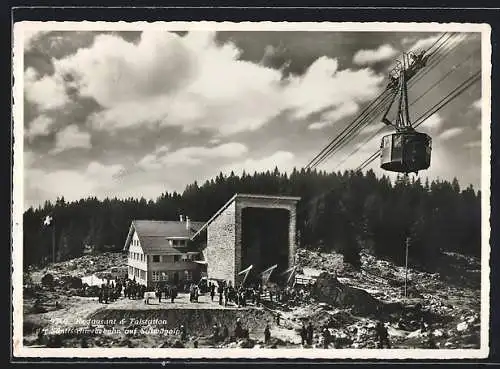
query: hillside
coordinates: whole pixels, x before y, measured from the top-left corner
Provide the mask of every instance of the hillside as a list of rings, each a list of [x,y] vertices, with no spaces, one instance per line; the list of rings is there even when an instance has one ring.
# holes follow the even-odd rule
[[[213,343],[209,338],[214,321],[232,327],[237,316],[249,327],[252,345],[263,345],[262,338],[265,323],[270,322],[274,345],[282,347],[301,347],[299,332],[302,321],[312,321],[316,330],[314,345],[322,347],[322,337],[318,331],[327,326],[335,340],[336,348],[375,348],[374,328],[377,321],[385,321],[393,348],[478,348],[480,320],[480,265],[478,259],[454,253],[444,253],[442,259],[449,266],[444,273],[428,273],[409,268],[408,299],[403,296],[404,268],[376,257],[365,251],[361,251],[361,270],[357,271],[342,262],[342,256],[334,253],[322,253],[298,250],[299,271],[316,271],[322,281],[310,295],[279,302],[264,301],[263,307],[237,308],[233,306],[225,308],[210,303],[208,296],[201,296],[199,304],[188,303],[186,295],[182,295],[175,303],[146,305],[140,300],[119,299],[109,304],[99,304],[96,297],[82,294],[70,277],[80,277],[123,264],[124,255],[109,253],[78,258],[53,265],[49,268],[32,270],[30,274],[34,281],[47,273],[52,273],[56,281],[53,287],[25,286],[24,323],[25,345],[36,345],[38,328],[76,328],[74,321],[85,319],[116,319],[131,318],[168,320],[170,329],[178,329],[181,323],[187,325],[189,333],[188,346],[196,340],[201,346],[236,347],[242,342]],[[172,345],[179,338],[178,334],[167,337],[157,334],[140,334],[129,336],[114,332],[107,334],[92,335],[86,339],[85,345],[98,346],[158,347]],[[79,335],[63,334],[61,345],[78,348],[81,344]],[[339,285],[342,291],[340,296],[331,293]],[[107,328],[126,329],[125,325],[116,328],[116,324]],[[281,317],[279,326],[275,319],[277,313]],[[423,326],[420,319],[423,315],[425,321]],[[301,287],[295,290],[300,294]],[[337,272],[338,280],[333,277]]]

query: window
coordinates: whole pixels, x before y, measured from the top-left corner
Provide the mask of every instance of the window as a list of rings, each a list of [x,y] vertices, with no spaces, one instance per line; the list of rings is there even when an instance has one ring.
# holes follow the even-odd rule
[[[171,240],[171,245],[175,246],[176,247],[182,247],[186,246],[186,240]]]
[[[172,260],[168,257],[170,256],[165,255],[163,256],[162,257],[162,262],[165,263],[169,262]]]
[[[152,257],[152,261],[155,263],[159,263],[160,261],[160,255],[153,255]]]
[[[194,254],[184,254],[182,258],[184,259],[182,260],[186,260],[191,261],[196,260],[196,255]]]
[[[192,280],[192,271],[188,270],[185,270],[184,273],[185,279],[188,281]]]
[[[166,272],[161,272],[161,280],[164,281],[168,281],[169,277],[168,279],[168,273]]]
[[[179,262],[180,258],[180,256],[178,255],[174,255],[174,262]]]
[[[133,275],[133,267],[129,266],[128,267],[128,275],[131,276]]]
[[[158,271],[153,271],[152,274],[152,281],[155,282],[160,281],[160,272]]]

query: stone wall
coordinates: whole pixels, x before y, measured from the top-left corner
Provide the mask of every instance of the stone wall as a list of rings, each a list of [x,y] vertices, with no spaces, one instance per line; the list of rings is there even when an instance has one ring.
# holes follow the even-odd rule
[[[286,209],[290,212],[288,232],[289,230],[289,267],[294,266],[294,258],[296,250],[296,202],[284,199],[277,201],[273,199],[243,198],[236,198],[236,231],[235,254],[236,271],[240,271],[243,267],[247,267],[241,265],[241,257],[242,253],[241,249],[242,221],[242,209],[249,207],[274,209]]]
[[[242,261],[242,210],[247,207],[277,209],[285,209],[290,212],[289,233],[289,266],[294,265],[294,257],[296,249],[296,201],[285,199],[240,197],[236,197],[234,201],[215,218],[207,227],[207,238],[206,259],[208,263],[207,272],[209,278],[222,279],[229,281],[234,285],[237,279],[237,275],[242,269],[246,267],[241,265]]]
[[[235,202],[233,202],[217,216],[207,228],[207,247],[205,253],[207,261],[207,273],[209,278],[220,279],[231,281],[234,286],[236,272],[235,265],[235,249],[236,227],[236,207]]]

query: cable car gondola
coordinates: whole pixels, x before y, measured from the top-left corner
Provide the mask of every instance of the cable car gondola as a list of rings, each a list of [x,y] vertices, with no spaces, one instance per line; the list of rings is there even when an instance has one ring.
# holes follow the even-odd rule
[[[402,62],[399,62],[399,68],[397,76],[391,73],[391,86],[397,82],[397,88],[393,89],[394,93],[392,100],[382,119],[384,123],[395,127],[396,132],[383,137],[380,145],[381,168],[388,171],[403,173],[407,174],[412,172],[417,173],[430,167],[431,152],[431,137],[427,134],[415,131],[411,124],[409,117],[407,87],[407,80],[417,72],[416,68],[420,68],[424,65],[420,63],[407,63],[408,54],[403,54]],[[387,119],[387,114],[399,94],[398,112],[395,124]],[[413,57],[412,60],[420,60]]]

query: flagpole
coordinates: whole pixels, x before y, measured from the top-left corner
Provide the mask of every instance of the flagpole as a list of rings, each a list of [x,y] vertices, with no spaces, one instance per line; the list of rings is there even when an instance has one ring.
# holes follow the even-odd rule
[[[54,219],[52,219],[53,223],[52,224],[52,260],[54,264],[56,262],[55,251],[55,223]]]

